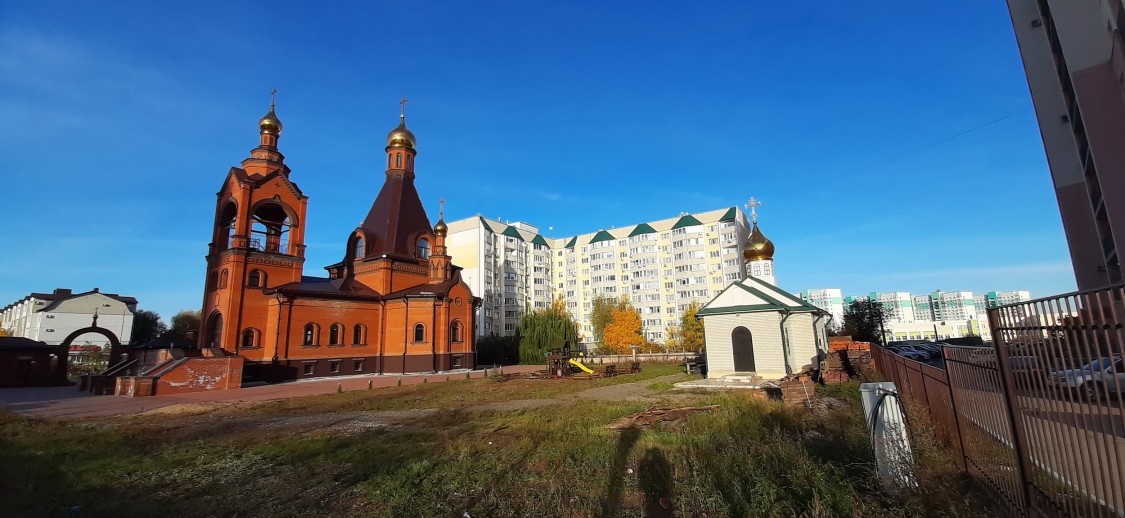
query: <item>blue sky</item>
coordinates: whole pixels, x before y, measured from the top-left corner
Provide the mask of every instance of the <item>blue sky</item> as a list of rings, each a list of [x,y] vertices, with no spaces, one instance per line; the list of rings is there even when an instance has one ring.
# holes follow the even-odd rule
[[[0,208],[6,253],[0,255],[0,304],[55,287],[101,290],[133,295],[165,316],[200,304],[216,193],[226,173],[257,144],[256,120],[267,110],[271,88],[279,87],[277,112],[285,126],[279,146],[309,200],[306,275],[316,275],[342,255],[347,233],[361,221],[382,184],[384,135],[397,124],[398,98],[409,96],[408,124],[418,137],[417,185],[432,218],[444,196],[449,220],[477,215],[531,222],[559,237],[746,203],[751,195],[762,200],[761,229],[777,244],[776,267],[783,288],[840,287],[844,292],[1027,289],[1040,296],[1074,289],[1063,232],[1008,13],[1002,1],[710,2],[689,8],[680,2],[331,2],[185,2],[170,8],[155,2],[5,2],[0,11]]]

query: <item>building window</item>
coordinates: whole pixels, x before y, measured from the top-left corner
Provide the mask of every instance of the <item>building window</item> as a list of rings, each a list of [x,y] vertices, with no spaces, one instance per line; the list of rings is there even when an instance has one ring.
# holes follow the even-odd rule
[[[401,168],[402,166],[402,154],[400,153],[396,153],[395,163],[395,167],[397,168]]]
[[[250,287],[266,287],[266,273],[256,269],[251,271],[248,277],[247,285]]]
[[[452,361],[452,368],[462,368],[463,364],[462,361],[462,356],[458,355],[457,356],[453,356]]]
[[[428,259],[430,256],[430,246],[427,238],[420,238],[417,243],[416,252],[417,258],[422,259]]]
[[[330,363],[329,361],[330,369],[330,373],[339,373],[340,371],[340,366],[341,362],[339,361],[331,361]]]
[[[308,346],[316,345],[319,338],[319,333],[318,326],[313,323],[309,323],[304,326],[303,341],[303,345]]]
[[[464,342],[463,331],[463,324],[459,321],[454,321],[451,325],[450,334],[452,342]]]
[[[258,334],[256,330],[252,328],[248,328],[243,331],[241,343],[241,347],[246,348],[251,348],[255,347],[259,345],[258,340]]]
[[[364,325],[360,324],[355,324],[353,331],[353,344],[357,345],[366,343],[366,330]]]
[[[339,323],[335,323],[330,326],[329,345],[340,345],[342,341],[343,326]]]
[[[221,289],[227,288],[228,284],[229,273],[227,269],[223,269],[220,274],[219,287]]]
[[[357,238],[356,243],[354,250],[354,259],[362,259],[365,255],[365,240],[362,236]]]
[[[425,329],[424,325],[419,323],[415,325],[414,330],[414,342],[416,343],[425,342]]]
[[[303,374],[307,376],[313,375],[315,371],[315,363],[307,363],[303,365]]]
[[[218,276],[217,272],[212,272],[209,279],[209,287],[213,290],[218,288]]]
[[[364,361],[360,360],[356,360],[354,363],[354,371],[357,372],[362,372],[364,369]]]

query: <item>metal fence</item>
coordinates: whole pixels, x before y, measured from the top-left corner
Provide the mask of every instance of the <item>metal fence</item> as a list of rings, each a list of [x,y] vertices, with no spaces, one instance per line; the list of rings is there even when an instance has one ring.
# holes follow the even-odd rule
[[[944,370],[903,358],[880,348],[874,354],[879,370],[899,387],[902,394],[928,408],[938,432],[950,437],[948,443],[963,468],[1009,503],[1017,514],[1040,516],[1125,516],[1125,416],[1122,411],[1125,394],[1125,306],[1125,284],[1104,289],[1079,292],[989,309],[988,313],[994,340],[993,347],[944,347]]]

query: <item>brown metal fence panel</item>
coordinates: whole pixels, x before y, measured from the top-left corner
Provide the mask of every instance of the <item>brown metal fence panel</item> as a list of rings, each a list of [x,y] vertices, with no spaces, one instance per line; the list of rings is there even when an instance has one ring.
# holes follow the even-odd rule
[[[946,346],[943,350],[944,369],[907,359],[881,347],[872,347],[872,356],[880,373],[895,383],[901,394],[927,408],[939,437],[944,437],[961,466],[1010,505],[1015,514],[1035,516],[1125,516],[1125,302],[1125,284],[1107,288],[1067,294],[989,309],[994,345],[983,347]]]

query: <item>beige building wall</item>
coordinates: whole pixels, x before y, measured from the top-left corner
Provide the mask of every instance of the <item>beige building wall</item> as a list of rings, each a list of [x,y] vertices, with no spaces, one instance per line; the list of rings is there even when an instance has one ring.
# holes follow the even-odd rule
[[[739,313],[708,316],[703,318],[708,371],[707,378],[715,378],[736,374],[730,336],[736,327],[743,326],[751,330],[752,335],[756,374],[765,379],[777,379],[786,376],[784,355],[782,346],[780,314],[775,312],[762,312],[758,313]]]

